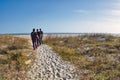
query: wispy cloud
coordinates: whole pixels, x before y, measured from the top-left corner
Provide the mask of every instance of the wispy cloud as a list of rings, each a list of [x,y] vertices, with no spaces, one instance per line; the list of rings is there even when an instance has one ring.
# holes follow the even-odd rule
[[[120,26],[119,28],[120,23],[115,24],[117,23],[109,21],[102,22],[96,21],[75,21],[73,22],[74,21],[70,22],[65,26],[68,26],[68,28],[67,29],[71,31],[72,33],[72,31],[81,32],[94,32],[107,33],[120,33]],[[71,29],[69,26],[72,26]]]
[[[100,19],[107,22],[112,23],[120,23],[120,10],[113,9],[109,10],[111,9],[107,10],[104,10],[100,12],[103,16],[102,18],[102,16],[98,18]]]
[[[117,10],[113,9],[111,10],[106,10],[106,14],[116,17],[116,16],[119,17],[120,17],[120,10]]]
[[[79,13],[85,13],[83,14],[87,13],[90,13],[90,11],[86,10],[81,10],[77,9],[79,10],[75,10],[72,12]]]
[[[100,9],[96,10],[98,9],[94,9],[84,10],[85,9],[81,10],[81,9],[74,10],[74,12],[80,14],[80,15],[84,14],[89,14],[86,16],[88,17],[83,20],[81,18],[78,22],[74,21],[77,22],[72,25],[74,26],[75,24],[77,28],[76,28],[78,31],[79,33],[79,29],[81,29],[80,27],[82,27],[82,28],[81,33],[83,30],[87,30],[87,32],[107,32],[116,33],[120,33],[120,0],[114,0],[108,4],[107,3],[107,7],[105,8]],[[87,17],[84,15],[83,15],[83,17]]]
[[[91,10],[93,11],[87,10],[77,10],[73,11],[76,13],[80,13],[87,14],[85,13],[98,14],[102,14],[114,16],[120,16],[120,10],[118,9],[108,9],[104,10],[93,10],[95,11]]]

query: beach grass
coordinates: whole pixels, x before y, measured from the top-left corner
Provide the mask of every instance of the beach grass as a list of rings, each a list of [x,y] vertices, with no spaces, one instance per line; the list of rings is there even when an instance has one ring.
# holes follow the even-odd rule
[[[90,35],[86,35],[76,36],[63,37],[51,36],[47,36],[44,42],[45,43],[51,46],[55,52],[57,52],[62,58],[62,59],[70,62],[76,66],[77,67],[77,71],[76,72],[80,78],[82,80],[119,80],[120,78],[120,37],[116,36],[114,36],[106,34],[94,34]]]
[[[34,58],[34,54],[33,54],[34,52],[32,50],[31,45],[29,41],[29,39],[22,38],[18,37],[10,36],[0,36],[0,80],[11,80],[20,78],[20,79],[24,80],[27,76],[25,75],[27,70],[28,70],[29,66],[29,64],[24,63],[29,60],[32,60]]]

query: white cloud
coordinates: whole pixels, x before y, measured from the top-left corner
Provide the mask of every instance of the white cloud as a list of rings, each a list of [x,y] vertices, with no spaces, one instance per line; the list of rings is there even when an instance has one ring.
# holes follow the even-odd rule
[[[73,27],[72,30],[76,29],[75,30],[75,31],[80,32],[101,32],[105,33],[103,32],[112,33],[120,33],[120,0],[115,0],[117,1],[114,1],[109,4],[109,7],[102,10],[78,10],[80,9],[73,11],[77,13],[78,13],[82,14],[81,13],[85,14],[89,14],[90,18],[87,16],[89,19],[90,20],[84,20],[84,21],[82,20],[73,22],[73,23],[71,22],[69,26],[76,26],[76,28]],[[95,17],[94,21],[91,17],[92,16],[93,17]],[[91,21],[90,19],[91,18]]]
[[[98,32],[107,33],[105,32],[110,33],[120,33],[120,23],[118,23],[110,21],[103,22],[93,21],[84,21],[86,22],[81,22],[80,21],[79,26],[83,26],[87,28],[85,29],[89,32]]]
[[[103,20],[110,23],[116,23],[116,24],[120,23],[120,19],[116,18],[118,19],[114,18],[104,18]],[[119,24],[119,26],[120,26],[120,25]]]
[[[86,32],[101,33],[120,33],[120,23],[117,23],[113,21],[100,21],[102,22],[98,21],[68,21],[68,22],[61,25],[62,27],[66,27],[66,29],[62,30],[64,31],[65,30],[66,32],[66,30],[72,32]]]
[[[117,10],[113,9],[115,10],[109,10],[105,12],[109,15],[120,17],[120,10]]]
[[[80,13],[87,14],[91,14],[89,15],[93,14],[94,15],[95,14],[106,15],[110,16],[108,15],[113,16],[119,16],[120,18],[120,9],[107,9],[105,10],[90,10],[92,11],[88,10],[76,10],[73,12],[78,13],[82,14]]]
[[[86,10],[74,10],[75,13],[90,13],[90,11]]]

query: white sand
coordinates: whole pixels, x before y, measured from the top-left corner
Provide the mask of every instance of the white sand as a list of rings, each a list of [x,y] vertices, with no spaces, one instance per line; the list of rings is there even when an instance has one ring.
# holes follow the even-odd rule
[[[41,45],[37,50],[37,55],[36,53],[37,60],[36,58],[35,62],[31,68],[32,69],[28,72],[29,78],[30,76],[29,80],[79,80],[77,79],[76,79],[76,75],[74,74],[75,70],[75,67],[69,63],[62,60],[57,54],[53,52],[51,48],[47,45]]]

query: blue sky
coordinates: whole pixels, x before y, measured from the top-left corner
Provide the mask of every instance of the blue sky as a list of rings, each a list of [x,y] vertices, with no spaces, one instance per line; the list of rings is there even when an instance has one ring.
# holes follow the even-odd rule
[[[31,32],[33,28],[43,28],[41,29],[45,32],[78,32],[82,33],[86,32],[111,33],[120,33],[120,0],[0,0],[0,33],[27,33]]]

